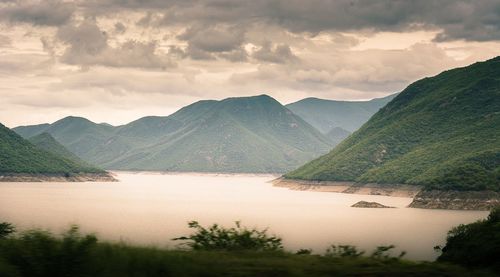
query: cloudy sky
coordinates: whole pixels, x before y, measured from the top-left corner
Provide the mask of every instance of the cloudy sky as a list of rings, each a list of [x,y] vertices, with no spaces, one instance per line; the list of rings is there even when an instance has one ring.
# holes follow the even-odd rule
[[[94,121],[122,124],[146,115],[168,115],[183,106],[201,99],[220,99],[231,96],[242,96],[266,93],[285,104],[310,96],[328,99],[365,100],[398,92],[415,80],[436,74],[443,70],[491,58],[500,55],[500,0],[467,1],[331,0],[133,0],[31,1],[0,0],[0,122],[10,127],[20,125],[54,121],[68,115],[84,116]]]

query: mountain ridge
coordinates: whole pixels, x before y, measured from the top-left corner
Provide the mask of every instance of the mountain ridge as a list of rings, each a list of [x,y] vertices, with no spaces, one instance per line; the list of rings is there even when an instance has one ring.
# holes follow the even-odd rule
[[[94,163],[109,169],[182,171],[223,172],[279,173],[289,170],[328,151],[332,145],[330,140],[302,119],[294,114],[273,98],[267,95],[244,97],[234,97],[221,100],[202,100],[189,105],[168,116],[147,116],[117,127],[101,126],[86,126],[90,121],[85,121],[76,117],[67,117],[48,126],[35,125],[33,131],[28,125],[14,129],[22,135],[45,131],[51,134],[66,147],[88,162]],[[70,128],[63,122],[75,120],[78,126],[85,122],[85,126],[71,129],[78,131],[70,135],[65,132]]]
[[[402,183],[423,185],[428,189],[480,190],[499,190],[500,170],[500,112],[500,57],[488,61],[476,63],[467,67],[448,70],[437,75],[414,82],[377,113],[356,132],[327,154],[285,175],[288,179],[342,181],[352,181],[364,183]]]
[[[287,104],[286,107],[324,134],[326,134],[336,127],[339,127],[352,133],[358,129],[363,124],[374,114],[381,108],[393,99],[398,94],[393,94],[380,98],[376,98],[366,101],[356,101],[334,100],[324,99],[313,97],[306,98],[293,103]]]
[[[43,176],[59,177],[63,178],[74,178],[80,180],[84,180],[89,179],[85,175],[92,175],[90,179],[113,179],[105,171],[85,164],[81,164],[68,158],[61,156],[58,154],[39,148],[0,123],[0,173],[2,181],[15,181],[26,177],[31,181],[44,180]]]

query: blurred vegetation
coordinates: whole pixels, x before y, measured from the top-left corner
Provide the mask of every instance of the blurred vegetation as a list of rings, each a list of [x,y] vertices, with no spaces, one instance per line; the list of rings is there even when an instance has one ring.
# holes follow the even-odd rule
[[[493,209],[487,219],[478,221],[474,223],[465,225],[461,225],[452,229],[448,234],[446,245],[441,249],[442,253],[437,261],[450,262],[469,267],[484,268],[490,268],[500,274],[500,207]]]
[[[13,225],[9,223],[5,222],[1,222],[3,223],[0,223],[0,239],[4,238],[15,232],[15,229]]]
[[[310,250],[302,249],[301,253],[295,254],[283,251],[281,247],[254,247],[261,244],[263,231],[238,227],[228,229],[220,227],[203,228],[197,224],[191,224],[195,230],[194,236],[206,231],[215,235],[217,241],[222,237],[230,237],[238,242],[227,243],[233,239],[225,239],[225,246],[209,247],[210,251],[199,248],[195,251],[161,249],[157,248],[132,246],[121,243],[100,243],[94,235],[84,235],[74,226],[60,236],[41,230],[31,230],[18,234],[6,236],[0,239],[0,277],[21,276],[37,277],[42,276],[193,276],[494,276],[490,271],[467,269],[451,264],[436,262],[412,262],[386,254],[394,246],[382,246],[376,249],[371,256],[365,256],[353,246],[344,245],[331,247],[324,255],[311,254]],[[256,238],[257,243],[248,243],[249,238]],[[250,249],[243,249],[243,245],[250,245]],[[274,241],[271,245],[281,245],[281,239],[279,244]],[[214,240],[214,236],[208,236],[210,240]],[[202,242],[208,237],[203,235]],[[273,236],[264,236],[268,238],[277,238]]]
[[[422,79],[410,85],[358,130],[329,153],[285,175],[285,178],[311,180],[352,181],[364,183],[424,185],[427,189],[450,190],[487,190],[500,191],[500,57],[488,61],[476,63],[470,66],[446,71],[434,77]]]
[[[366,252],[362,251],[359,251],[355,246],[347,245],[333,245],[328,248],[327,248],[325,256],[330,257],[349,257],[356,258],[361,256]]]
[[[185,237],[174,238],[173,240],[188,240],[185,244],[194,250],[217,250],[236,251],[240,250],[263,251],[277,251],[283,249],[282,243],[282,239],[275,236],[271,236],[267,234],[267,229],[262,230],[250,229],[241,226],[239,221],[236,222],[236,228],[225,228],[216,224],[214,224],[208,228],[203,227],[197,221],[192,221],[188,223],[189,228],[195,229],[195,233]]]

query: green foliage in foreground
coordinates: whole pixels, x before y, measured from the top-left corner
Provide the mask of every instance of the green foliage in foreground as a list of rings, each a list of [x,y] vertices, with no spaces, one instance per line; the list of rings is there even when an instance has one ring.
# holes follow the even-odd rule
[[[282,239],[273,235],[271,236],[267,234],[267,229],[262,230],[250,229],[241,226],[240,222],[236,222],[236,228],[225,228],[216,224],[214,224],[208,228],[203,227],[197,221],[192,221],[188,223],[189,228],[195,229],[195,233],[185,237],[173,238],[176,240],[188,241],[185,244],[194,250],[222,250],[231,251],[240,250],[263,251],[275,251],[283,249],[282,243]]]
[[[490,214],[486,220],[481,220],[471,224],[463,225],[454,228],[449,232],[446,245],[442,250],[442,255],[437,259],[440,261],[457,263],[469,267],[473,267],[490,268],[500,273],[500,207],[496,207]]]
[[[82,235],[76,227],[72,228],[61,236],[56,236],[47,231],[37,230],[28,231],[15,236],[9,236],[0,240],[0,276],[28,276],[32,277],[43,276],[344,276],[348,275],[369,276],[492,276],[488,272],[467,270],[458,266],[443,263],[411,262],[383,254],[392,246],[378,248],[370,258],[364,256],[352,246],[332,247],[333,250],[324,255],[312,255],[306,250],[301,255],[293,254],[282,251],[251,251],[247,250],[219,251],[184,251],[132,246],[121,244],[99,242],[94,235]]]
[[[78,163],[74,161],[50,152],[40,149],[0,123],[0,175],[5,174],[19,173],[26,174],[60,174],[69,175],[75,173],[100,173],[104,171],[84,164]]]
[[[327,154],[285,175],[285,178],[311,180],[352,181],[364,183],[424,185],[427,189],[450,190],[489,190],[500,191],[500,57],[488,61],[477,63],[467,67],[450,70],[431,78],[426,78],[413,83],[377,113],[360,129]]]
[[[15,232],[15,229],[13,225],[9,223],[3,222],[4,223],[0,223],[0,239],[4,238],[11,234]]]

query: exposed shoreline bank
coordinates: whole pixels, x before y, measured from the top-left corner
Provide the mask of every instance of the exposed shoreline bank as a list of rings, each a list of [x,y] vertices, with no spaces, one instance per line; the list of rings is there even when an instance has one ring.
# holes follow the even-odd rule
[[[18,173],[0,174],[0,182],[117,182],[118,180],[111,173],[105,172],[103,173],[80,173],[68,175],[60,174],[30,174]]]
[[[378,184],[361,184],[353,182],[343,182],[321,181],[293,180],[291,179],[279,178],[272,181],[272,184],[277,187],[287,188],[293,190],[326,192],[347,193],[354,194],[375,195],[414,198],[423,188],[419,186],[405,185],[386,185],[382,186]]]
[[[386,185],[367,183],[369,184],[363,184],[351,182],[315,181],[286,179],[281,177],[272,181],[273,186],[287,188],[293,190],[327,192],[346,193],[368,195],[377,195],[397,197],[406,197],[414,199],[408,207],[412,208],[433,209],[462,210],[469,210],[486,211],[500,205],[500,193],[492,191],[425,191],[422,186],[399,184],[390,184]]]
[[[457,210],[478,210],[485,211],[490,210],[496,206],[500,206],[500,193],[492,191],[443,191],[431,190],[429,191],[422,191],[415,196],[409,207],[414,208],[440,209]]]

